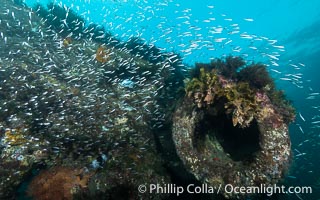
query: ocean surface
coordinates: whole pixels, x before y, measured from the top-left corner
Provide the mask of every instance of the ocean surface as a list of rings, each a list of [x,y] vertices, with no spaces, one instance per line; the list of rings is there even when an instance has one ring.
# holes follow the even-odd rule
[[[209,0],[166,0],[162,1],[144,0],[65,0],[52,2],[72,10],[83,18],[88,23],[94,23],[102,26],[119,40],[126,41],[133,37],[138,37],[149,45],[154,45],[164,52],[175,52],[181,56],[183,64],[189,68],[193,67],[195,63],[207,63],[216,58],[224,58],[229,55],[242,57],[249,62],[262,63],[267,65],[267,69],[275,81],[277,88],[283,90],[296,109],[296,117],[289,127],[289,131],[292,144],[291,148],[293,154],[291,166],[282,184],[289,186],[312,186],[312,194],[290,194],[279,197],[268,197],[268,199],[316,200],[320,198],[320,161],[319,157],[320,147],[320,81],[319,77],[320,55],[320,12],[320,0],[270,0],[266,1],[244,0],[240,1],[232,0],[217,1]],[[37,3],[45,6],[52,1],[45,1],[25,0],[26,5],[32,7]]]

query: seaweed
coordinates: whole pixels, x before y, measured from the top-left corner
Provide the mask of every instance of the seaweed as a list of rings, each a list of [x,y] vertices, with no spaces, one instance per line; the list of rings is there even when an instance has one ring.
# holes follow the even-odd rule
[[[141,57],[141,58],[150,62],[151,63],[155,64],[161,62],[165,60],[165,54],[161,53],[161,50],[154,45],[148,45],[147,42],[143,41],[141,38],[137,37],[131,37],[128,41],[121,45],[120,46],[120,47],[124,47],[130,51],[130,53]]]
[[[223,64],[217,63],[220,64],[220,70],[222,75],[231,79],[233,79],[237,78],[237,70],[241,67],[242,67],[246,64],[242,57],[238,57],[228,56]]]
[[[241,128],[248,127],[254,118],[256,113],[258,109],[258,104],[256,101],[255,94],[255,90],[251,88],[247,82],[239,82],[232,87],[228,87],[225,91],[225,97],[226,95],[228,101],[225,104],[226,114],[231,114],[232,118],[233,125],[235,126],[239,124]]]
[[[210,71],[215,68],[218,72],[220,74],[227,78],[232,79],[236,79],[237,77],[237,71],[242,67],[245,65],[245,61],[240,57],[228,56],[224,59],[226,60],[220,59],[215,59],[213,60],[209,63],[197,63],[196,62],[194,70],[193,68],[190,73],[191,77],[199,77],[200,73],[200,69],[203,68],[208,71]]]
[[[270,88],[274,88],[274,81],[269,74],[266,68],[266,65],[261,64],[257,63],[259,64],[252,64],[242,69],[241,70],[237,75],[237,79],[240,81],[245,81],[249,83],[251,87],[259,89],[262,89],[267,86]]]
[[[207,72],[205,68],[201,68],[199,78],[194,78],[186,84],[186,92],[189,98],[193,98],[198,108],[207,108],[213,106],[223,108],[223,112],[232,117],[232,121],[234,126],[238,125],[243,128],[248,127],[250,123],[254,118],[258,106],[255,97],[255,90],[251,88],[247,82],[240,82],[238,83],[224,80],[221,76],[218,75],[217,70],[208,71]],[[222,102],[223,107],[219,106]]]
[[[34,9],[38,15],[39,16],[45,19],[46,19],[46,23],[51,25],[52,29],[53,29],[57,32],[59,32],[62,37],[67,37],[71,32],[74,37],[80,37],[83,33],[85,25],[85,21],[81,16],[77,15],[74,11],[69,8],[53,4],[52,2],[47,5],[47,9],[40,4],[36,4],[34,8]]]
[[[210,109],[214,108],[216,114],[223,112],[232,118],[233,125],[236,126],[238,125],[242,128],[248,127],[254,118],[259,118],[258,113],[268,114],[276,110],[276,112],[280,113],[284,122],[288,123],[294,120],[295,112],[293,106],[286,98],[283,92],[276,89],[274,81],[269,74],[264,64],[252,64],[246,67],[243,58],[229,56],[224,60],[220,59],[216,59],[210,63],[197,63],[194,69],[190,71],[191,78],[185,85],[185,91],[188,98],[191,98],[196,106],[201,109]],[[264,111],[265,105],[270,103],[271,102],[273,106]]]
[[[88,26],[84,28],[83,33],[84,36],[91,39],[96,42],[99,43],[107,43],[114,46],[120,44],[120,40],[116,39],[111,33],[111,32],[105,30],[104,26],[98,25],[91,22],[90,22]]]
[[[90,39],[98,43],[110,43],[115,46],[121,42],[114,37],[113,37],[111,33],[105,30],[103,26],[92,23],[86,24],[86,20],[71,9],[65,6],[57,5],[51,2],[45,7],[40,4],[36,4],[33,9],[34,9],[37,15],[44,19],[48,27],[61,35],[61,37],[71,37],[75,39],[81,39],[85,38]]]

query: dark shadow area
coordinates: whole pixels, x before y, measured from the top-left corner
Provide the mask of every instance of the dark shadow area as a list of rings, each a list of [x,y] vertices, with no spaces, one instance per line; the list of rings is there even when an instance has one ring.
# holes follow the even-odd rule
[[[225,153],[229,153],[233,161],[250,161],[254,158],[254,154],[260,150],[259,141],[259,132],[258,125],[256,121],[252,121],[250,126],[246,128],[240,128],[237,126],[233,126],[231,119],[224,114],[219,114],[218,116],[214,116],[209,114],[205,114],[196,131],[199,133],[196,139],[204,139],[206,134],[212,135],[215,139],[216,138],[223,148]]]

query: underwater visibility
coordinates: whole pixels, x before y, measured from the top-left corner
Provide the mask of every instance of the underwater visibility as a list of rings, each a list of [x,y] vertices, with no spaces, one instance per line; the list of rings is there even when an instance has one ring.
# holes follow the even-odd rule
[[[180,199],[219,200],[233,199],[252,200],[319,200],[320,196],[320,83],[319,78],[320,34],[320,2],[299,0],[241,1],[230,0],[220,1],[201,0],[197,1],[167,0],[162,1],[146,0],[1,0],[0,13],[0,200],[122,200],[147,199],[162,200]]]

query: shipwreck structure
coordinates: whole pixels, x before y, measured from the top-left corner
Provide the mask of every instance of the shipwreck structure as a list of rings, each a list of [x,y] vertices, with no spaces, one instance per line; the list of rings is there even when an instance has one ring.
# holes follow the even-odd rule
[[[226,187],[231,185],[235,187],[258,186],[262,185],[269,186],[276,183],[283,178],[289,166],[291,155],[291,145],[288,132],[288,123],[294,119],[294,110],[279,91],[275,90],[273,81],[269,76],[263,64],[253,64],[246,66],[242,59],[234,57],[227,57],[226,60],[216,60],[208,64],[198,64],[193,73],[193,78],[186,83],[186,95],[174,113],[172,136],[178,154],[188,171],[194,175],[199,181],[215,188],[221,187],[221,194],[227,198],[242,198],[247,194],[231,193]]]

